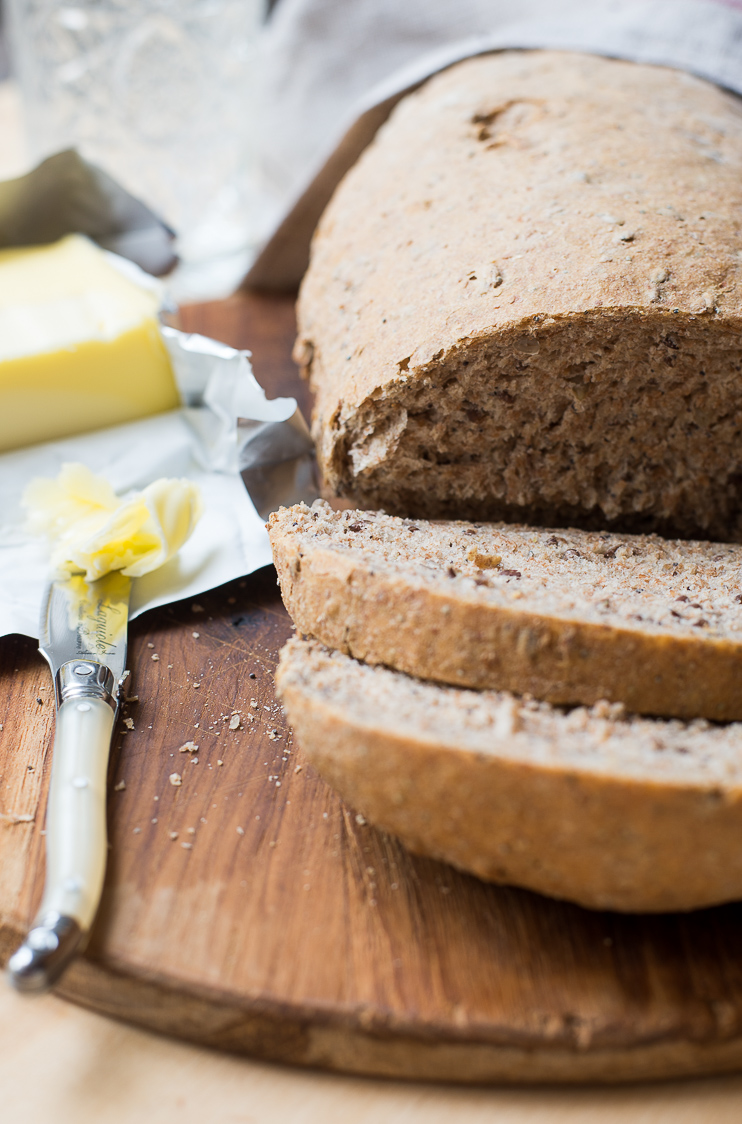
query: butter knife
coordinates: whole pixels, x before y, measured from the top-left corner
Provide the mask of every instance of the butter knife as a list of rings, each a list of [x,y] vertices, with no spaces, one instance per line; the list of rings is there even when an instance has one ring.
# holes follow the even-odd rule
[[[50,583],[41,613],[40,651],[50,665],[55,687],[56,721],[46,828],[46,876],[41,904],[26,939],[8,962],[8,976],[18,991],[40,993],[51,987],[86,941],[100,901],[107,857],[106,812],[106,785],[110,745],[125,678],[128,614],[131,579],[115,571],[89,584],[80,575]]]

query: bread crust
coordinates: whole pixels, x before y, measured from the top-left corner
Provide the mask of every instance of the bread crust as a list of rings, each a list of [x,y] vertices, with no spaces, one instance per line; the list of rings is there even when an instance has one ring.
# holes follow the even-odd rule
[[[373,544],[347,531],[348,526],[361,530],[356,519],[412,543],[410,552],[426,531],[423,524],[414,538],[405,522],[366,512],[333,513],[327,505],[319,504],[311,511],[303,505],[271,514],[269,532],[283,600],[300,633],[371,664],[382,664],[422,679],[474,688],[490,688],[531,695],[557,705],[592,704],[602,699],[623,703],[629,712],[683,718],[705,717],[718,721],[742,720],[742,639],[710,635],[707,628],[688,627],[682,634],[663,633],[656,627],[628,620],[623,627],[603,622],[586,600],[581,618],[545,614],[526,598],[505,604],[494,602],[473,582],[425,583],[411,566],[414,556],[386,568],[370,548]],[[667,602],[671,605],[681,586],[671,573],[665,582]],[[472,533],[464,524],[449,524],[451,539]],[[591,537],[565,531],[582,550]],[[739,562],[731,547],[730,578]],[[636,578],[630,569],[625,578],[627,589]],[[538,533],[523,527],[524,541]],[[694,557],[691,544],[684,545],[685,556]],[[487,571],[470,569],[484,580]],[[313,515],[325,533],[319,535]]]
[[[722,539],[742,537],[742,458],[738,419],[742,409],[742,293],[739,222],[742,199],[742,116],[739,100],[688,74],[613,60],[545,51],[501,53],[468,60],[435,77],[401,104],[339,187],[319,225],[298,306],[299,333],[296,354],[318,396],[313,428],[328,488],[366,507],[425,517],[500,518],[553,525],[605,526]]]
[[[367,669],[312,642],[293,640],[284,648],[275,680],[300,744],[322,776],[375,825],[400,837],[412,851],[441,859],[490,881],[515,884],[592,908],[649,912],[693,909],[742,897],[742,788],[735,776],[725,783],[658,769],[655,776],[650,760],[642,774],[553,760],[543,761],[520,754],[499,751],[496,729],[490,753],[467,748],[463,722],[460,741],[399,725],[380,703],[375,721],[359,714],[352,695],[392,686],[404,677],[382,669]],[[343,678],[343,692],[333,692],[332,676]],[[567,723],[557,734],[568,745]],[[657,723],[658,736],[665,736],[667,724]],[[375,684],[358,671],[373,671]],[[428,691],[452,691],[429,686]]]

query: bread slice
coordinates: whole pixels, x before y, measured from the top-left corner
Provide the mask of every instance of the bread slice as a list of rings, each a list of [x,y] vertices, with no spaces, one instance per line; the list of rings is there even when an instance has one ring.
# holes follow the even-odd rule
[[[325,779],[372,823],[399,836],[411,850],[442,859],[488,880],[516,884],[591,907],[631,911],[686,910],[742,897],[742,725],[713,726],[701,719],[691,723],[620,717],[621,707],[604,703],[566,713],[535,701],[519,701],[507,693],[478,692],[424,683],[381,667],[370,667],[312,641],[292,639],[283,650],[275,682],[300,745]]]
[[[554,526],[577,525],[742,541],[742,240],[742,102],[705,81],[669,69],[576,54],[517,51],[472,58],[438,75],[403,100],[337,190],[318,227],[299,301],[297,355],[317,396],[313,427],[328,487],[362,506],[422,517],[506,519]]]
[[[468,687],[505,689],[560,704],[592,704],[602,699],[624,703],[630,712],[728,721],[742,718],[742,546],[570,530],[551,531],[516,525],[413,521],[369,511],[336,512],[319,500],[310,508],[301,504],[270,516],[269,531],[284,602],[300,632],[369,663],[380,663],[422,678]]]

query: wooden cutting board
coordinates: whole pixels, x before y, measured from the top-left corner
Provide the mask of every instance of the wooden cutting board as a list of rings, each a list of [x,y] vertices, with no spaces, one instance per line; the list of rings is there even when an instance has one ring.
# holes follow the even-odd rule
[[[368,1073],[467,1082],[612,1080],[726,1071],[742,1067],[742,907],[733,905],[684,916],[628,916],[594,913],[518,890],[487,885],[440,864],[409,856],[394,839],[377,832],[333,794],[304,761],[274,699],[272,675],[279,647],[292,631],[270,571],[265,570],[197,599],[146,614],[130,627],[131,689],[140,699],[126,708],[115,739],[111,765],[109,813],[111,847],[103,903],[87,953],[68,973],[58,991],[70,1000],[140,1025],[225,1049],[286,1062]],[[34,911],[43,877],[43,827],[53,729],[52,691],[46,666],[26,638],[0,641],[0,952],[6,959]],[[186,311],[183,325],[253,349],[257,375],[272,393],[304,393],[289,360],[294,311],[286,299],[243,296]],[[178,752],[188,740],[199,744],[197,754]],[[168,782],[174,771],[183,775],[180,787]]]

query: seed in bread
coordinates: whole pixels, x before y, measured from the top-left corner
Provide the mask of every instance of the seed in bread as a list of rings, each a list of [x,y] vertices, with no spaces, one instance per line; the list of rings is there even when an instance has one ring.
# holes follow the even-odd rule
[[[319,225],[299,301],[297,357],[317,394],[313,429],[328,488],[365,506],[420,517],[508,519],[555,526],[577,525],[720,539],[742,538],[742,112],[740,100],[702,80],[670,69],[576,54],[520,51],[472,58],[441,73],[403,101],[337,190]]]
[[[275,682],[300,745],[326,780],[371,823],[397,835],[411,850],[450,862],[487,880],[523,886],[593,908],[638,911],[686,910],[742,897],[742,725],[713,726],[701,719],[691,723],[622,717],[622,707],[605,703],[566,712],[504,693],[463,690],[426,683],[382,667],[370,667],[312,641],[293,639],[283,649]]]

